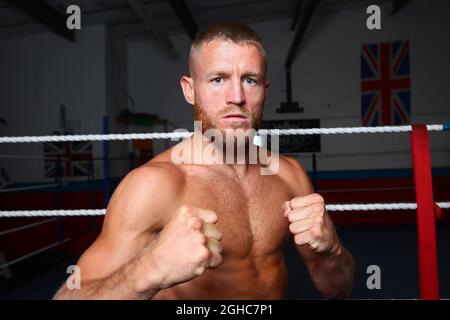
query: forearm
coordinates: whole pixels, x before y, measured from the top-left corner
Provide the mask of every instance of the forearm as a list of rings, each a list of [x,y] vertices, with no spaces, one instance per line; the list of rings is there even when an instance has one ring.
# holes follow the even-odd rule
[[[141,279],[136,275],[143,274],[136,270],[140,267],[138,258],[130,262],[109,276],[104,278],[82,281],[79,289],[69,289],[65,283],[56,294],[53,299],[62,300],[80,299],[84,300],[107,299],[151,299],[159,290],[159,282],[156,276],[151,279]]]
[[[344,248],[341,245],[336,251],[327,256],[318,256],[311,261],[309,268],[310,275],[316,287],[326,298],[333,299],[341,299],[350,295],[353,284],[354,262],[350,253]]]

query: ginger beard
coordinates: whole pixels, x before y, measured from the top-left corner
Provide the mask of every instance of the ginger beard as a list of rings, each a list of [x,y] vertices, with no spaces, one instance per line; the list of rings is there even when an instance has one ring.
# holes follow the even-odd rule
[[[197,100],[195,102],[193,107],[194,111],[194,117],[195,121],[201,121],[202,125],[202,133],[204,134],[206,130],[211,129],[219,130],[222,135],[224,146],[228,139],[233,139],[236,147],[242,141],[238,137],[241,131],[235,129],[241,129],[245,131],[249,129],[259,130],[262,120],[262,107],[253,113],[238,107],[228,107],[222,110],[215,115],[208,113],[205,109],[201,107]],[[234,112],[243,114],[250,122],[250,126],[243,126],[237,123],[231,123],[228,127],[224,128],[219,126],[220,119],[226,115]],[[248,145],[248,137],[246,137],[245,144]]]

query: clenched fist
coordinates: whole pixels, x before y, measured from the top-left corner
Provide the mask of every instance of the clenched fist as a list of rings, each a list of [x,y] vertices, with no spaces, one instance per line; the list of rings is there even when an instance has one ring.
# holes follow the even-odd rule
[[[320,194],[315,193],[302,197],[296,197],[284,203],[283,208],[284,215],[290,221],[289,230],[294,236],[295,243],[300,246],[308,245],[310,249],[317,253],[326,255],[335,252],[340,246],[333,224],[326,211],[324,200]]]
[[[146,257],[141,258],[142,261],[147,260],[149,264],[145,273],[157,273],[161,288],[167,288],[189,280],[204,273],[205,269],[217,267],[222,261],[221,253],[223,249],[220,243],[223,234],[213,225],[217,222],[217,216],[215,212],[194,207],[181,206],[172,217],[160,233],[157,239],[152,244]]]

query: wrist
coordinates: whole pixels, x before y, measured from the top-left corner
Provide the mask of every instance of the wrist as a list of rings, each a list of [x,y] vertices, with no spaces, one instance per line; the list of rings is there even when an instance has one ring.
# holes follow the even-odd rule
[[[131,280],[132,288],[136,295],[149,295],[150,297],[157,293],[162,287],[162,278],[156,267],[153,262],[149,261],[143,261],[142,256],[140,256],[132,265],[129,271],[129,273]]]
[[[316,256],[320,259],[327,259],[327,260],[331,259],[338,258],[342,255],[343,249],[343,248],[338,240],[333,240],[333,242],[329,244],[329,247],[320,252],[316,252]]]
[[[343,249],[341,243],[337,240],[333,245],[329,253],[330,256],[339,257],[342,255]]]

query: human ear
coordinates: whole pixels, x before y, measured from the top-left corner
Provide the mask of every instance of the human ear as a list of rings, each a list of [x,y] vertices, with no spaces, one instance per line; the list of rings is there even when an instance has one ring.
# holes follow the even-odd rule
[[[180,83],[185,99],[189,104],[194,105],[195,100],[194,85],[193,80],[191,77],[183,76],[180,79]]]

